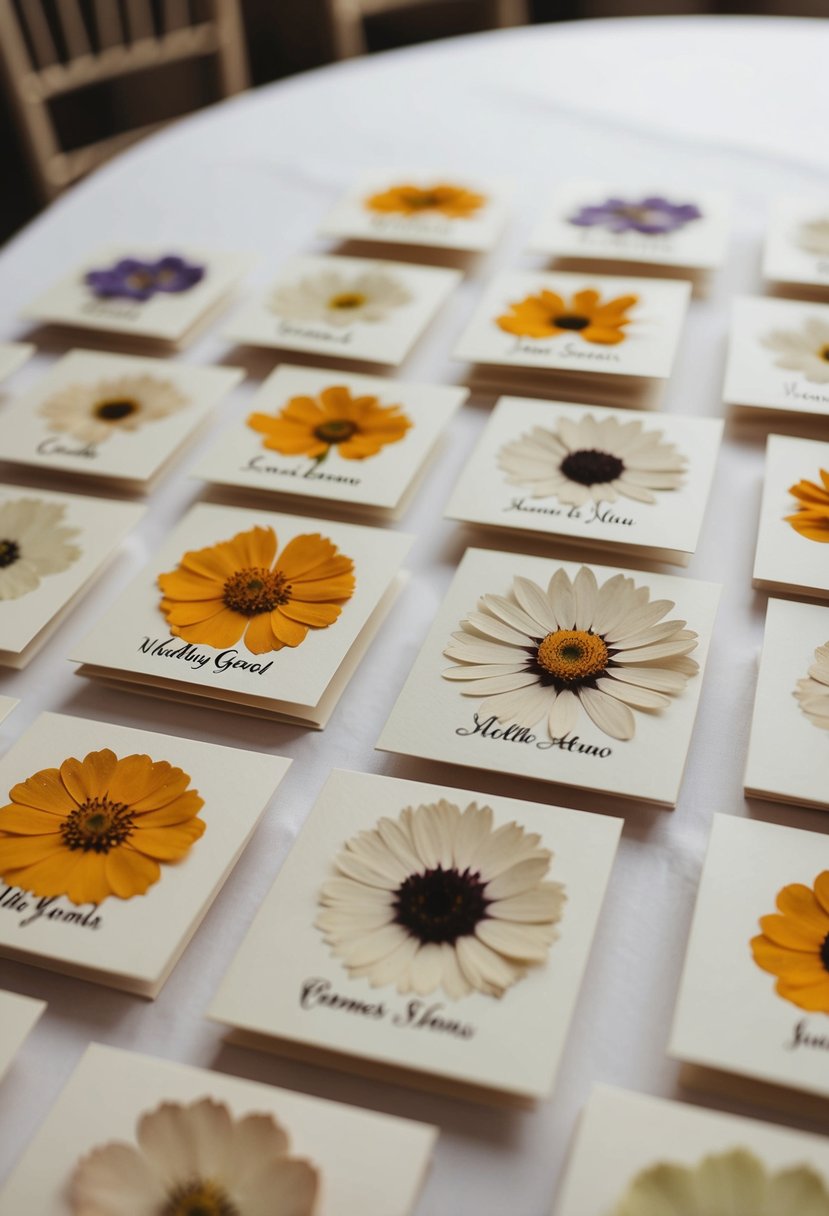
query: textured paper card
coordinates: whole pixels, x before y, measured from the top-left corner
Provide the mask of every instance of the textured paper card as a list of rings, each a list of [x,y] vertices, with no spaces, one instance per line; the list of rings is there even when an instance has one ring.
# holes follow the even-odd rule
[[[825,352],[829,347],[829,305],[768,298],[741,297],[734,302],[723,398],[728,405],[822,415],[829,413],[829,364]]]
[[[829,197],[790,195],[776,198],[772,204],[764,249],[763,274],[766,279],[777,283],[807,285],[829,290]]]
[[[235,864],[291,762],[282,757],[235,749],[47,712],[0,759],[0,794],[7,800],[0,817],[0,954],[155,997]]]
[[[826,1052],[829,981],[824,944],[829,928],[829,839],[825,835],[732,816],[716,814],[698,895],[669,1047],[670,1055],[682,1061],[773,1084],[829,1097],[829,1057]]]
[[[155,478],[206,421],[222,397],[243,379],[244,372],[233,368],[196,366],[157,359],[75,350],[61,358],[36,386],[11,404],[2,414],[2,457],[4,461],[109,479],[143,488]]]
[[[145,509],[138,505],[0,484],[0,550],[5,554],[0,573],[0,664],[22,667],[48,635],[48,630],[71,607],[106,564],[125,535],[142,517]]]
[[[824,598],[829,597],[829,443],[773,435],[768,437],[763,493],[753,579],[755,586]]]
[[[225,336],[238,343],[319,354],[338,360],[354,360],[391,366],[400,364],[462,278],[460,271],[369,259],[332,256],[306,256],[291,260],[263,299],[243,307],[235,317]]]
[[[27,343],[0,343],[0,381],[4,380],[10,376],[34,354],[36,347]]]
[[[829,1204],[829,1146],[825,1138],[754,1120],[603,1086],[595,1087],[580,1121],[569,1162],[553,1212],[555,1216],[658,1216],[692,1212],[742,1216],[761,1211],[788,1216],[804,1216],[810,1202],[817,1214]]]
[[[829,753],[827,749],[829,724],[829,607],[769,599],[745,778],[746,793],[819,807],[829,807]]]
[[[507,528],[560,537],[586,544],[672,551],[680,558],[695,552],[723,428],[720,420],[668,415],[656,419],[650,414],[526,398],[501,397],[492,413],[484,432],[461,475],[446,509],[447,517],[490,527]]]
[[[685,578],[620,571],[613,568],[469,548],[379,739],[379,749],[560,783],[671,805],[677,800],[697,706],[720,588]]]
[[[119,1173],[129,1162],[131,1183],[136,1189],[135,1211],[150,1211],[155,1203],[169,1204],[211,1200],[214,1212],[291,1212],[292,1216],[411,1216],[434,1146],[437,1128],[217,1073],[93,1044],[87,1050],[0,1195],[0,1215],[9,1216],[28,1210],[43,1216],[65,1216],[69,1194],[83,1197],[89,1211],[98,1209],[100,1175],[93,1162]],[[210,1177],[193,1176],[193,1159],[206,1165]],[[117,1156],[105,1148],[114,1142],[126,1146]],[[139,1124],[144,1127],[141,1148],[136,1141]],[[194,1158],[179,1146],[194,1144]],[[211,1209],[191,1206],[192,1213]],[[152,1117],[164,1103],[164,1114]]]
[[[339,1053],[338,1065],[360,1072],[363,1067],[407,1070],[403,1082],[485,1091],[487,1100],[533,1101],[550,1096],[621,830],[621,820],[451,788],[352,772],[333,772],[214,1000],[210,1016],[239,1029],[282,1041],[274,1047],[289,1054]]]
[[[0,989],[0,1079],[5,1074],[23,1043],[47,1007],[44,1001],[23,996]]]
[[[196,476],[217,485],[236,487],[260,493],[329,500],[340,504],[394,510],[398,508],[456,411],[469,394],[466,388],[416,385],[345,372],[281,365],[266,379],[252,401],[246,420],[223,433],[196,469]]]

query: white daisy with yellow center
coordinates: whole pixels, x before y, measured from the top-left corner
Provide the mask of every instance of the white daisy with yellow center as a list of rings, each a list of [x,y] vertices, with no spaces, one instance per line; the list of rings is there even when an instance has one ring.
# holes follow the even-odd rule
[[[38,412],[46,420],[49,431],[66,434],[83,443],[99,444],[119,432],[131,434],[147,423],[158,421],[178,412],[189,405],[189,400],[173,383],[148,375],[122,377],[90,384],[72,384],[60,389],[41,404]]]
[[[412,295],[399,278],[383,270],[373,270],[351,275],[331,270],[303,278],[298,283],[277,287],[270,299],[270,309],[286,320],[306,323],[321,322],[340,329],[356,322],[373,323],[385,321],[393,310],[411,302]]]
[[[801,372],[808,381],[816,383],[829,383],[829,323],[818,317],[809,317],[798,330],[774,330],[762,340],[764,346],[777,352],[776,366],[789,370]]]
[[[794,695],[799,702],[802,710],[814,725],[829,731],[829,641],[815,650],[814,662],[809,669],[808,676],[799,680]]]

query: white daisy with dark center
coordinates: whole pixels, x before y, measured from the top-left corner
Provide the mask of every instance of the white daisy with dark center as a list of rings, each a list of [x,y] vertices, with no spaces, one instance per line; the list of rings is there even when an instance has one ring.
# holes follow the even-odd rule
[[[189,400],[173,383],[148,375],[122,377],[91,384],[71,384],[57,391],[40,405],[38,413],[46,419],[49,431],[66,434],[83,443],[99,444],[119,432],[133,433],[146,423],[158,421],[178,412],[189,404]]]
[[[545,880],[554,855],[540,845],[540,837],[511,822],[496,828],[492,809],[472,803],[464,809],[444,800],[403,810],[396,819],[381,818],[376,827],[351,838],[336,859],[337,876],[324,883],[320,896],[322,910],[315,923],[353,977],[365,977],[373,987],[395,986],[401,994],[427,995],[440,988],[452,1000],[476,991],[499,998],[532,967],[545,963],[550,945],[556,940],[566,898],[562,884]]]
[[[354,275],[332,270],[305,277],[293,284],[277,287],[270,299],[270,308],[284,319],[300,322],[321,322],[341,329],[356,322],[375,323],[384,321],[394,309],[411,302],[412,297],[409,291],[398,278],[383,270],[371,270]]]
[[[809,669],[808,676],[799,680],[794,695],[800,703],[800,708],[813,724],[823,729],[829,730],[829,641],[815,650],[814,662]]]
[[[778,353],[775,365],[784,369],[801,372],[806,380],[815,383],[829,383],[829,323],[817,315],[804,320],[799,330],[775,330],[762,339],[762,345]]]
[[[509,484],[525,486],[534,498],[555,497],[562,503],[579,507],[590,502],[615,502],[620,496],[649,504],[656,502],[656,492],[677,489],[682,483],[686,460],[659,430],[645,431],[640,420],[620,421],[613,417],[602,420],[587,414],[576,420],[561,418],[553,431],[536,425],[518,440],[506,444],[498,453],[498,463]]]
[[[650,600],[650,589],[619,573],[599,586],[591,569],[582,567],[573,581],[562,568],[556,571],[545,590],[528,578],[516,577],[509,595],[486,594],[479,601],[478,610],[469,613],[443,653],[458,664],[442,672],[445,679],[459,682],[463,695],[480,699],[483,711],[503,722],[531,728],[543,721],[552,740],[563,738],[573,729],[582,709],[602,733],[619,740],[631,740],[637,727],[634,711],[654,713],[665,709],[698,671],[698,664],[687,656],[697,647],[697,634],[685,628],[685,620],[664,619],[675,606],[671,600]]]
[[[81,549],[73,542],[80,534],[80,529],[64,525],[66,506],[28,497],[6,501],[0,505],[0,601],[17,599],[35,590],[44,576],[64,572],[81,556]]]

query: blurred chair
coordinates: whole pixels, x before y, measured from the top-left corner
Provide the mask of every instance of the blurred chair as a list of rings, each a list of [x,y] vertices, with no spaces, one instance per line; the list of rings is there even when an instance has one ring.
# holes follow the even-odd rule
[[[66,150],[62,145],[51,106],[68,96],[95,85],[110,84],[131,75],[212,58],[216,64],[219,96],[225,97],[243,90],[249,85],[239,0],[124,0],[123,6],[117,0],[0,0],[0,66],[4,69],[10,94],[40,193],[46,201],[123,148],[164,124],[168,119],[123,130],[103,139]]]
[[[424,6],[424,0],[327,0],[332,30],[332,37],[337,58],[342,59],[364,54],[367,50],[364,19],[396,10]],[[479,0],[489,24],[494,27],[504,27],[525,24],[529,18],[529,8],[527,0]],[[436,4],[441,0],[430,0]]]

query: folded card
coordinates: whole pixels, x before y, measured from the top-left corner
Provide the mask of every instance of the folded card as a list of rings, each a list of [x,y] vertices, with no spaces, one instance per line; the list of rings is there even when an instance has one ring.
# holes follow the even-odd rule
[[[419,480],[454,414],[469,394],[467,388],[417,385],[339,371],[330,371],[282,364],[265,381],[253,399],[244,423],[236,422],[220,436],[195,470],[195,475],[227,492],[291,500],[307,506],[318,500],[327,508],[355,509],[388,518],[399,518],[413,497]]]
[[[22,1045],[47,1007],[45,1001],[27,997],[0,989],[0,1079],[5,1074]]]
[[[294,1216],[412,1216],[438,1132],[433,1127],[202,1069],[93,1044],[87,1050],[0,1194],[0,1215],[13,1216],[28,1210],[40,1216],[63,1216],[67,1213],[157,1213],[161,1216],[247,1216],[284,1213]]]
[[[476,549],[468,549],[377,744],[380,749],[672,805],[677,801],[698,702],[719,587],[687,579]]]
[[[236,863],[291,762],[285,758],[45,712],[0,761],[0,865],[0,955],[155,998]]]
[[[238,712],[245,712],[323,727],[400,587],[400,565],[414,538],[401,533],[349,524],[200,503],[191,509],[164,541],[150,563],[77,646],[71,659],[82,664],[80,674],[160,696],[191,700]]]
[[[446,510],[446,517],[482,526],[550,536],[561,542],[612,549],[685,565],[695,552],[716,461],[723,424],[720,420],[673,415],[660,416],[658,421],[644,413],[525,398],[501,397],[454,489]]]
[[[0,380],[4,380],[10,376],[34,354],[35,347],[29,343],[3,342],[0,346]]]
[[[212,1004],[211,1017],[234,1028],[233,1041],[405,1084],[436,1089],[483,1102],[529,1104],[551,1094],[622,826],[619,819],[387,777],[335,770],[326,785]]]
[[[745,412],[766,411],[820,415],[829,414],[829,305],[768,298],[741,297],[734,302],[724,389],[724,403]]]
[[[829,518],[829,443],[772,435],[767,440],[763,493],[753,577],[754,587],[787,594],[825,599],[829,598]]]
[[[829,196],[787,195],[778,197],[772,202],[763,255],[763,277],[778,287],[795,289],[801,297],[805,294],[826,297],[829,293]]]

